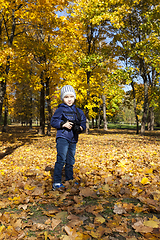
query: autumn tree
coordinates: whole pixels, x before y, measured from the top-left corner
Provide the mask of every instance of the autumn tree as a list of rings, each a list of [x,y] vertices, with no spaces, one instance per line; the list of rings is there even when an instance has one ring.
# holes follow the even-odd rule
[[[55,8],[52,4],[56,3],[55,2],[51,2],[45,3],[45,4],[40,1],[35,4],[34,2],[30,5],[28,10],[30,14],[26,16],[25,21],[26,22],[27,22],[25,29],[25,37],[23,40],[22,49],[24,49],[26,53],[30,52],[30,62],[33,61],[34,63],[34,70],[33,74],[36,74],[39,79],[39,81],[37,87],[40,91],[40,126],[39,133],[44,135],[45,131],[45,84],[47,78],[47,80],[48,86],[49,84],[48,80],[51,79],[47,75],[49,61],[51,61],[50,55],[52,55],[48,52],[50,51],[50,44],[49,46],[50,37],[53,27],[55,27],[55,11],[54,13]],[[23,46],[24,42],[25,38],[26,40],[26,46]],[[48,88],[49,90],[49,85]]]
[[[133,107],[135,116],[136,124],[136,133],[139,134],[139,122],[140,122],[142,118],[143,106],[144,102],[143,97],[144,88],[143,84],[139,84],[135,82],[132,80],[131,84],[132,88],[131,90],[126,92],[125,97],[123,102],[124,108],[131,109],[132,109]]]
[[[157,106],[155,108],[155,123],[157,127],[160,127],[160,117],[159,119],[160,113],[160,97],[158,97]],[[160,87],[158,87],[158,88],[159,96],[160,96],[160,92],[159,91],[160,91]]]
[[[127,63],[127,67],[132,67],[137,75],[143,80],[144,88],[144,98],[143,115],[141,127],[141,133],[143,134],[145,130],[145,126],[147,121],[148,107],[153,111],[154,106],[153,101],[149,102],[148,95],[148,88],[156,86],[159,70],[159,43],[159,34],[158,27],[159,23],[158,19],[159,7],[159,1],[154,1],[154,4],[151,0],[145,1],[113,1],[99,1],[97,2],[93,0],[92,4],[95,9],[98,9],[97,13],[92,21],[95,23],[108,20],[110,21],[110,31],[114,32],[114,36],[111,42],[115,47],[116,54],[119,59],[125,63]],[[152,118],[153,120],[153,113]]]
[[[0,65],[1,69],[0,90],[0,118],[1,120],[2,112],[2,108],[4,99],[6,92],[6,88],[8,75],[9,73],[11,56],[13,56],[13,43],[15,39],[16,39],[18,35],[22,35],[23,31],[23,29],[21,23],[22,14],[23,8],[26,4],[25,1],[18,2],[12,1],[14,2],[6,1],[1,1],[0,4],[1,4],[0,15],[0,42],[1,60]]]
[[[11,99],[14,95],[14,97],[13,101],[9,107],[9,108],[12,107],[11,115],[14,119],[19,120],[23,125],[23,123],[30,124],[30,128],[32,128],[32,123],[33,119],[35,119],[39,118],[39,93],[37,90],[37,84],[38,86],[37,78],[33,73],[33,65],[31,69],[30,61],[29,63],[27,56],[22,58],[18,58],[14,59],[14,61],[11,65],[9,77],[11,78],[10,84],[8,87],[13,83],[12,77],[14,77],[14,83],[12,86],[12,92],[8,91],[10,92],[9,96]],[[17,69],[19,73],[17,76]]]
[[[62,43],[63,47],[62,54],[65,50],[65,57],[61,59],[63,59],[67,70],[61,74],[63,80],[60,84],[70,83],[76,88],[79,96],[77,100],[80,100],[80,105],[85,109],[87,120],[87,133],[89,129],[89,118],[91,117],[95,118],[98,113],[94,111],[99,105],[103,102],[104,109],[106,109],[106,103],[104,94],[104,90],[107,79],[106,75],[111,72],[117,68],[116,62],[113,58],[112,50],[105,40],[106,38],[106,26],[103,22],[99,24],[93,24],[92,19],[95,13],[94,11],[92,14],[92,10],[86,1],[76,1],[71,4],[71,8],[68,10],[68,14],[67,18],[64,18],[64,23],[61,30],[63,35],[62,36]],[[106,120],[106,114],[104,114],[104,123]]]
[[[26,89],[25,94],[27,94],[30,99],[30,94],[33,90],[39,92],[40,99],[41,103],[39,104],[40,108],[40,131],[43,135],[45,126],[45,115],[46,99],[47,101],[47,108],[49,112],[47,117],[48,129],[48,133],[50,130],[50,120],[52,112],[50,105],[49,107],[50,101],[51,92],[51,88],[53,92],[58,80],[59,80],[57,72],[59,72],[55,68],[55,62],[54,57],[56,53],[56,48],[53,42],[54,39],[57,34],[57,30],[58,18],[55,11],[62,10],[63,6],[67,2],[63,1],[64,2],[59,1],[57,6],[57,1],[47,1],[44,5],[44,1],[32,1],[20,6],[23,10],[21,13],[21,18],[19,21],[19,25],[17,25],[19,31],[21,30],[23,34],[22,35],[16,34],[16,38],[12,44],[12,49],[14,49],[14,53],[12,55],[12,62],[10,58],[10,73],[9,78],[11,83],[15,81],[15,86]],[[20,97],[21,101],[23,99],[22,95],[19,90]],[[9,6],[11,7],[11,13],[13,6]],[[20,26],[23,26],[22,31]],[[56,80],[55,75],[57,78]]]

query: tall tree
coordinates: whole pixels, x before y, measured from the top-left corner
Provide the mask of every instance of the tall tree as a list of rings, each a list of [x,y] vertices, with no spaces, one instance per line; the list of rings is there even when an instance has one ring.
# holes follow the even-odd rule
[[[40,132],[44,134],[45,122],[45,92],[47,87],[47,93],[51,94],[55,90],[51,87],[59,80],[57,73],[57,79],[55,79],[55,62],[54,57],[56,54],[56,47],[54,41],[58,31],[58,18],[56,14],[56,10],[61,10],[66,3],[65,1],[59,1],[57,6],[57,1],[49,0],[51,1],[32,1],[28,2],[25,6],[25,11],[23,8],[23,15],[19,23],[23,24],[23,34],[20,38],[17,34],[16,39],[12,45],[14,49],[14,56],[10,65],[10,81],[16,81],[22,84],[26,87],[26,92],[33,87],[35,92],[36,91],[40,93],[40,98],[41,102],[39,110],[40,116]],[[26,86],[25,78],[30,80],[28,80],[28,86]],[[52,91],[48,91],[50,87]],[[46,98],[50,98],[51,95]]]
[[[143,135],[145,131],[145,127],[147,120],[148,109],[153,103],[153,101],[149,102],[148,91],[150,87],[150,82],[154,82],[153,85],[156,85],[156,83],[159,71],[159,48],[157,43],[159,43],[159,32],[158,28],[159,24],[159,7],[160,9],[159,1],[150,1],[152,0],[142,1],[137,0],[135,1],[122,1],[124,0],[116,1],[97,1],[92,0],[92,4],[94,8],[98,10],[94,17],[93,22],[97,23],[103,21],[110,21],[110,31],[114,32],[114,36],[111,42],[115,47],[115,51],[120,60],[125,62],[127,61],[128,66],[134,68],[134,71],[139,75],[143,82],[144,86],[144,97],[143,116],[141,126],[141,132]],[[154,75],[152,75],[153,68],[156,71]]]
[[[23,29],[21,24],[22,22],[23,15],[22,13],[26,4],[26,2],[22,0],[23,1],[10,1],[6,0],[8,1],[2,1],[0,2],[1,6],[0,13],[0,48],[2,59],[1,63],[0,63],[2,71],[2,75],[0,83],[0,118],[1,120],[2,112],[2,108],[4,99],[6,92],[6,88],[10,65],[11,56],[13,56],[13,43],[18,36],[23,34]]]
[[[67,68],[70,73],[66,74],[66,76],[63,75],[63,79],[62,84],[70,82],[78,91],[78,93],[83,97],[79,97],[80,103],[84,108],[86,113],[87,121],[87,126],[86,133],[89,129],[89,118],[97,116],[94,110],[99,104],[102,100],[104,79],[106,79],[105,75],[117,68],[116,67],[116,60],[113,60],[113,55],[110,46],[109,47],[105,40],[106,31],[104,23],[97,24],[93,24],[92,21],[93,14],[91,10],[88,5],[88,1],[74,1],[68,11],[68,16],[65,21],[66,23],[63,29],[62,25],[62,32],[71,32],[69,37],[66,33],[64,41],[64,34],[63,37],[64,48],[65,54],[65,62],[68,50],[70,55],[66,62],[72,61],[70,68]],[[67,44],[66,39],[69,40]],[[69,46],[73,47],[71,50]],[[73,43],[74,38],[74,45],[70,43]]]

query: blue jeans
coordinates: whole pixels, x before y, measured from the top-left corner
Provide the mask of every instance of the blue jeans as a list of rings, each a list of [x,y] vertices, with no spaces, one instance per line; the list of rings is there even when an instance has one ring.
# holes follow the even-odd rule
[[[55,164],[54,171],[53,179],[54,183],[61,183],[62,171],[62,170],[65,164],[65,173],[66,181],[74,179],[73,178],[73,166],[75,162],[75,158],[74,158],[76,150],[76,143],[71,143],[67,140],[63,138],[57,138],[57,146],[56,144],[57,152],[57,160]]]

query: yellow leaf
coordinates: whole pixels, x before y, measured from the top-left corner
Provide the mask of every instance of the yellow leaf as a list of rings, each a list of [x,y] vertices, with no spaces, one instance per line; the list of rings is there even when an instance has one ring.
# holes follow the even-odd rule
[[[89,223],[89,225],[84,226],[84,228],[90,231],[90,230],[94,230],[95,229],[95,225],[91,223]]]
[[[101,225],[96,231],[97,232],[91,231],[90,235],[94,238],[99,239],[101,238],[105,231],[105,227],[104,229]]]
[[[9,200],[14,202],[15,204],[19,204],[21,199],[21,197],[19,195],[18,197],[14,197],[12,200],[12,198],[8,198]]]
[[[95,225],[96,223],[101,224],[105,222],[105,218],[104,218],[99,214],[98,214],[95,219],[94,221]]]
[[[106,184],[101,188],[105,191],[109,191],[109,186],[110,185]]]
[[[153,173],[153,169],[149,168],[145,168],[144,171],[146,174],[150,174]]]
[[[35,186],[31,186],[27,184],[25,184],[24,189],[27,190],[31,190],[35,189]]]
[[[0,227],[0,233],[2,233],[5,228],[5,226],[3,225],[1,226]]]
[[[13,237],[17,236],[17,232],[18,233],[13,227],[14,226],[9,225],[7,229],[6,230],[6,231],[8,235],[12,235]]]
[[[158,228],[158,224],[159,226],[158,222],[151,220],[147,221],[145,221],[142,223],[146,226],[154,228]]]
[[[149,178],[144,177],[141,182],[143,185],[148,184],[150,184],[149,180],[147,179]]]

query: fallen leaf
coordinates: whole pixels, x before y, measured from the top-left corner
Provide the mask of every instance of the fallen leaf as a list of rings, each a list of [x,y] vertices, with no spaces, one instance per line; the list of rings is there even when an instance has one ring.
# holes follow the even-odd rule
[[[35,229],[41,230],[45,230],[47,226],[44,224],[40,223],[36,223],[32,226],[35,227],[37,228]]]
[[[64,228],[67,234],[72,237],[76,238],[78,235],[76,231],[76,229],[74,229],[66,225]]]
[[[94,230],[95,229],[95,225],[91,223],[88,224],[90,225],[85,225],[84,227],[85,229],[91,231],[89,230]]]
[[[32,194],[32,195],[39,196],[43,195],[44,194],[44,190],[40,187],[36,187],[38,188],[35,188],[33,193]]]
[[[137,240],[137,238],[135,237],[127,237],[126,240]]]
[[[21,232],[19,235],[18,233],[17,240],[21,240],[25,238],[26,234],[25,232]]]
[[[56,209],[48,211],[43,211],[43,215],[44,214],[48,216],[53,217],[56,215],[54,214],[58,212],[58,210]]]
[[[4,203],[6,202],[0,201],[0,209],[5,208],[6,208],[8,204]]]
[[[100,225],[98,229],[95,230],[97,231],[92,231],[89,233],[93,238],[100,239],[105,232],[105,228],[104,228],[101,226]]]
[[[94,222],[95,226],[97,224],[101,224],[105,222],[105,218],[104,218],[100,215],[99,214],[95,217]]]
[[[62,220],[66,218],[68,214],[67,212],[63,211],[60,212],[55,215],[56,220],[57,219],[61,219]]]
[[[22,205],[21,203],[18,207],[18,209],[21,209],[26,210],[28,206],[27,204]]]
[[[154,228],[152,233],[157,236],[160,236],[160,228]]]
[[[45,221],[46,226],[47,225],[51,224],[51,219],[49,219]]]
[[[9,225],[6,230],[5,230],[8,235],[14,237],[16,237],[18,235],[18,231],[16,231],[14,227],[10,225]]]
[[[74,201],[78,204],[80,204],[82,202],[83,198],[82,196],[74,196]]]
[[[114,229],[115,232],[123,233],[127,233],[131,230],[126,227],[128,226],[118,226],[115,228]]]
[[[60,197],[59,202],[62,202],[67,196],[68,195],[70,194],[66,192],[64,192]]]
[[[3,225],[1,226],[0,227],[0,233],[1,233],[5,230],[5,226]]]
[[[150,180],[149,182],[148,178],[144,177],[141,181],[141,182],[143,185],[150,184]]]
[[[110,189],[108,184],[106,184],[102,186],[102,189],[105,191],[109,191],[109,189]]]
[[[97,198],[97,196],[94,190],[92,190],[89,188],[81,188],[80,191],[80,195],[79,193],[80,196],[89,197]]]
[[[52,218],[51,225],[53,231],[61,222],[61,220],[60,219],[56,219]]]
[[[18,231],[21,229],[22,225],[22,220],[21,219],[17,219],[17,221],[12,224],[14,228]]]
[[[122,206],[121,204],[116,204],[115,203],[113,212],[117,214],[121,215],[126,213],[126,211]]]
[[[37,186],[32,186],[28,184],[25,184],[24,189],[27,190],[31,191],[35,189],[36,187]]]
[[[142,222],[143,221],[139,221],[132,225],[132,226],[135,230],[136,232],[145,233],[149,233],[153,231],[153,228],[152,227],[144,226]]]
[[[158,228],[158,224],[159,225],[156,221],[150,220],[149,221],[145,221],[144,220],[143,225],[146,226],[153,228]]]

